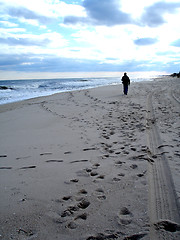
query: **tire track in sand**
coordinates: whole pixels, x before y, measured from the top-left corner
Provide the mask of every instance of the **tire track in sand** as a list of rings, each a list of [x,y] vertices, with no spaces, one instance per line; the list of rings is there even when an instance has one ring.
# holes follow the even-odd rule
[[[149,204],[150,226],[150,239],[156,240],[157,239],[161,240],[162,239],[171,240],[176,239],[180,239],[180,218],[178,205],[177,198],[169,166],[164,152],[162,148],[157,148],[162,144],[157,125],[153,108],[152,99],[153,95],[154,94],[150,93],[147,98],[147,109],[146,124],[149,152],[150,157],[153,158],[154,162],[148,164],[149,178]]]
[[[171,98],[175,101],[177,107],[178,106],[179,108],[180,101],[175,95],[175,93],[171,90],[169,94]]]

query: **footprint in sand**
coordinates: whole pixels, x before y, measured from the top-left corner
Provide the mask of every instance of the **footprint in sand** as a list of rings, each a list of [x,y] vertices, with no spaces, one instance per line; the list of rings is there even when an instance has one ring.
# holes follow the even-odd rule
[[[95,163],[94,165],[93,163],[93,167],[97,168],[101,165],[99,163]]]
[[[91,171],[90,175],[93,176],[97,176],[99,174],[95,171]]]
[[[84,151],[88,151],[95,150],[99,150],[97,148],[93,147],[91,148],[86,148],[82,150]]]
[[[138,167],[138,165],[134,164],[133,163],[130,167],[133,169],[139,168]]]
[[[131,147],[132,152],[133,151],[137,151],[138,150],[134,147]]]
[[[17,157],[16,160],[27,159],[31,157],[32,156],[27,156],[23,157]]]
[[[84,199],[82,199],[78,204],[77,206],[82,209],[87,209],[85,208],[89,207],[90,203],[88,200]]]
[[[92,169],[91,168],[87,168],[84,170],[88,173],[92,172]]]
[[[126,175],[123,173],[119,173],[118,176],[123,177]]]
[[[104,195],[96,197],[100,200],[105,200],[106,198],[106,196]]]
[[[84,189],[82,189],[77,193],[86,195],[88,192]]]
[[[62,223],[61,224],[65,223],[65,228],[74,229],[76,229],[81,221],[81,220],[84,221],[87,219],[88,214],[85,212],[81,212],[81,211],[86,209],[89,207],[90,203],[86,198],[78,196],[74,198],[73,196],[67,195],[69,196],[65,196],[59,201],[57,202],[64,202],[65,205],[65,202],[73,204],[71,203],[75,200],[77,201],[72,205],[67,206],[61,213],[60,215],[61,219],[58,219],[58,222],[56,221],[58,223]],[[85,189],[81,189],[80,191],[79,189],[78,195],[85,195],[88,193]]]
[[[126,163],[119,160],[117,160],[116,162],[115,160],[115,165],[118,166],[120,166],[121,167],[123,163]]]
[[[127,207],[123,207],[123,209],[122,207],[118,215],[118,223],[121,225],[127,225],[131,223],[132,221],[132,216],[133,216],[132,214]]]
[[[69,206],[68,208],[64,210],[61,214],[61,217],[64,218],[71,216],[75,213],[74,212],[78,211],[80,209],[76,206]]]
[[[155,228],[158,230],[162,229],[169,232],[173,232],[180,231],[180,226],[179,224],[169,220],[164,220],[160,221],[154,224]]]
[[[85,159],[81,160],[76,160],[69,162],[71,163],[75,163],[88,162],[88,160],[83,160]]]
[[[96,191],[98,193],[104,193],[104,190],[101,188],[97,188]]]
[[[86,240],[98,240],[113,239],[117,239],[118,238],[118,234],[110,234],[106,235],[102,233],[98,233],[97,235],[88,237]]]
[[[96,188],[96,194],[98,194],[97,199],[100,200],[105,200],[106,198],[105,193],[104,195],[104,190],[102,188],[98,188],[97,190]]]
[[[28,236],[28,239],[33,239],[37,237],[37,234],[35,233],[31,230],[25,230],[21,228],[17,230],[18,234],[23,236],[23,238],[26,237],[27,238]]]
[[[0,167],[0,169],[4,169],[9,170],[7,169],[12,169],[12,167]]]
[[[100,175],[96,177],[99,179],[104,179],[105,177],[105,175]]]
[[[74,183],[78,183],[79,181],[79,179],[75,178],[73,179],[72,179],[69,181],[68,181],[63,182],[67,184]]]
[[[145,175],[142,173],[136,175],[139,177],[143,177]]]
[[[33,169],[37,167],[33,165],[34,166],[28,166],[22,167],[19,169]]]
[[[121,179],[116,177],[115,176],[112,180],[115,182],[117,182],[121,181]]]
[[[45,162],[49,163],[54,162],[59,163],[64,161],[62,160],[48,160]]]
[[[71,154],[73,152],[70,151],[66,151],[68,152],[64,152],[64,154]]]
[[[66,226],[70,229],[75,229],[79,226],[74,222],[73,221],[71,222]]]
[[[65,226],[70,229],[74,229],[78,227],[77,223],[75,221],[80,219],[81,220],[86,220],[87,218],[87,213],[83,213],[77,214],[75,214],[79,212],[77,211],[83,210],[89,207],[90,203],[89,201],[83,198],[83,199],[80,200],[79,203],[74,205],[75,206],[70,206],[61,213],[61,218],[66,219],[67,217],[67,221],[69,218],[70,222]],[[67,222],[65,221],[60,221],[63,222]],[[78,215],[76,216],[73,215]]]
[[[64,196],[62,199],[62,200],[67,201],[73,198],[71,197],[73,196]]]
[[[124,150],[123,153],[124,155],[128,155],[129,153],[129,151]]]
[[[75,220],[79,219],[86,220],[87,218],[87,213],[82,213],[84,214],[81,214],[76,217],[75,216]]]
[[[45,153],[41,153],[40,156],[47,155],[52,155],[52,153],[47,152]]]
[[[82,169],[84,170],[80,170],[76,172],[76,173],[78,177],[89,177],[89,171],[88,173],[87,169]]]
[[[119,152],[115,152],[116,155],[118,155],[122,153],[118,151]]]
[[[114,154],[114,150],[109,150],[108,152],[112,154],[113,152]]]

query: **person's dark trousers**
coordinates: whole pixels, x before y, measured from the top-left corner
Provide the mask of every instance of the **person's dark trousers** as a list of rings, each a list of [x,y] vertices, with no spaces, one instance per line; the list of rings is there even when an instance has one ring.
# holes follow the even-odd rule
[[[128,91],[128,85],[125,85],[124,83],[124,94],[127,95]]]

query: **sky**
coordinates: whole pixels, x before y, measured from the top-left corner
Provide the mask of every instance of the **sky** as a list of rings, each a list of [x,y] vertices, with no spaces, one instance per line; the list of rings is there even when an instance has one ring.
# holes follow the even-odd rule
[[[115,72],[155,71],[171,73],[180,71],[180,0],[63,0],[0,0],[0,79],[6,76],[13,77],[21,73],[36,73],[40,74],[64,72],[97,72],[104,71]]]

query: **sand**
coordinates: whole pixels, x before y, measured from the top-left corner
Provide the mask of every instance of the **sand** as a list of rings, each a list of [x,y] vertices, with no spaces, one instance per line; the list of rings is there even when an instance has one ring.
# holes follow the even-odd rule
[[[6,240],[11,239],[65,240],[142,239],[180,239],[180,218],[179,214],[180,194],[180,140],[179,136],[180,124],[180,82],[178,78],[165,77],[148,82],[132,83],[127,96],[122,94],[122,85],[117,85],[79,91],[63,93],[0,106],[0,235],[0,239]]]

